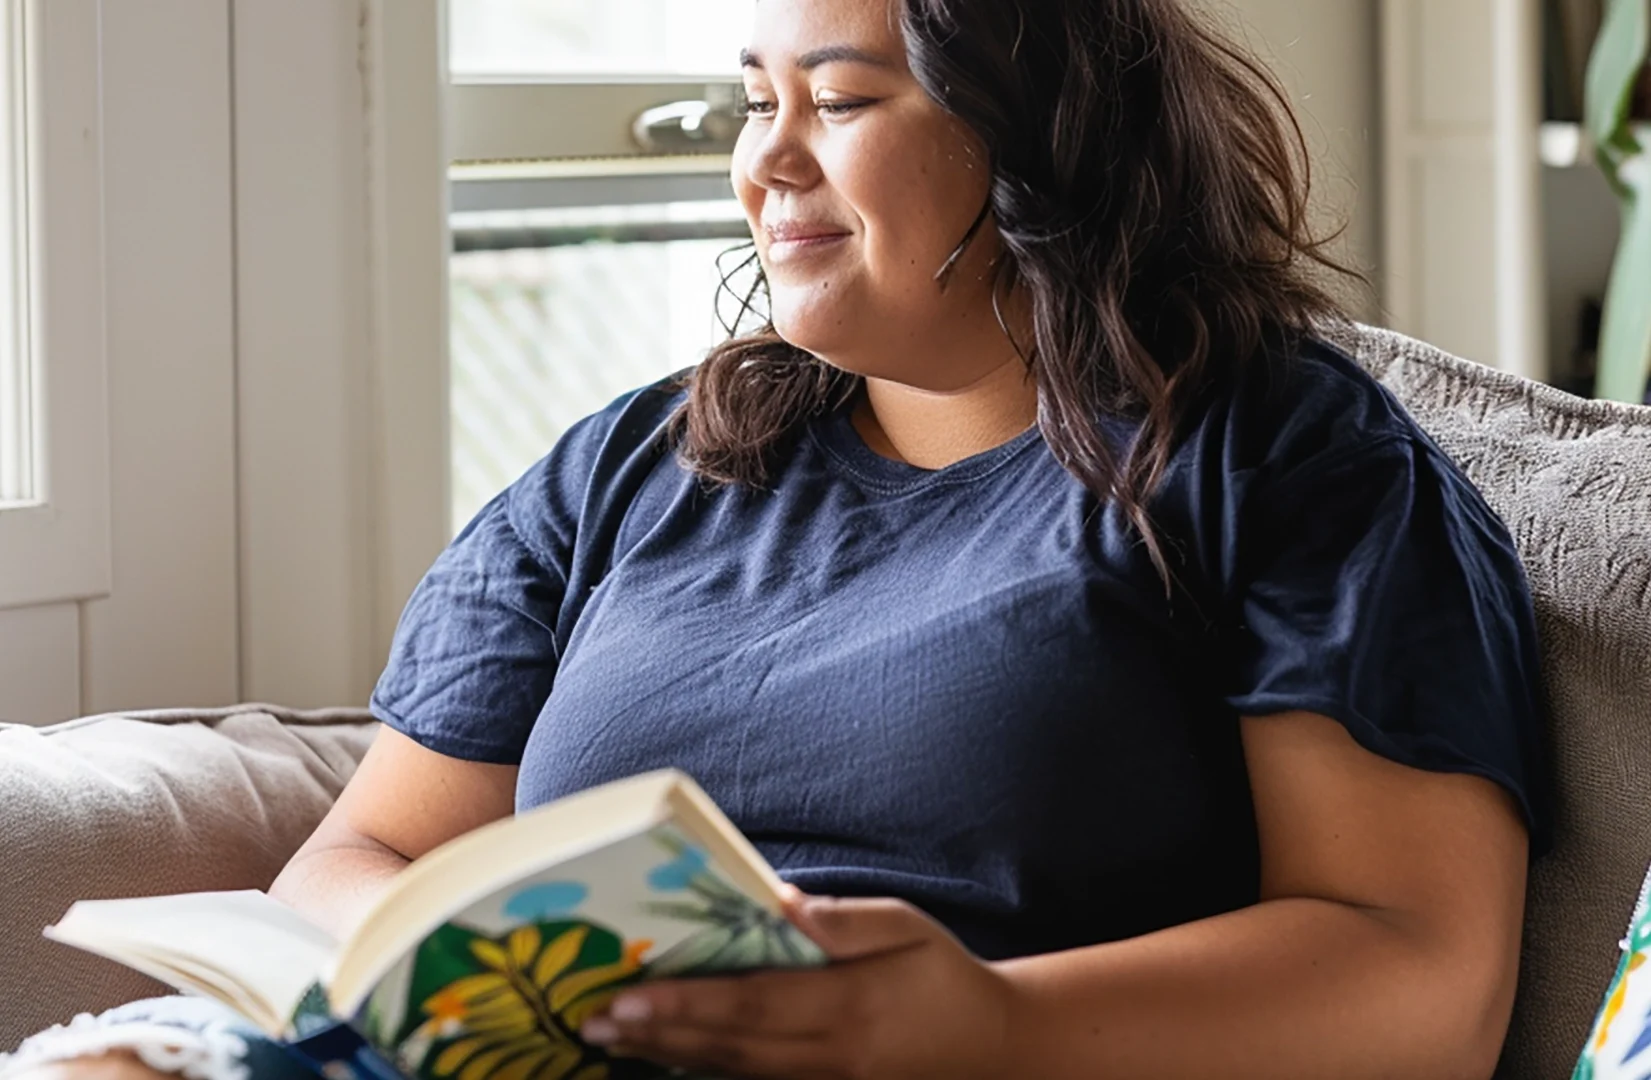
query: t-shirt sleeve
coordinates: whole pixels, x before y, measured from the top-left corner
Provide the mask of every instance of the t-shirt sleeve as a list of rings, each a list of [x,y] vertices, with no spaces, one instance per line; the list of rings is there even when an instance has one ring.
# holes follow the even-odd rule
[[[1236,531],[1240,553],[1230,591],[1235,620],[1229,702],[1244,716],[1262,716],[1297,710],[1317,712],[1341,723],[1363,747],[1392,760],[1427,770],[1475,774],[1499,783],[1515,797],[1540,845],[1548,814],[1542,755],[1543,712],[1535,618],[1522,563],[1506,527],[1452,462],[1421,437],[1390,433],[1293,467],[1249,498]]]
[[[386,724],[440,754],[480,762],[517,765],[550,695],[563,645],[608,561],[613,529],[662,455],[664,426],[683,395],[678,376],[619,398],[605,409],[574,424],[547,455],[487,505],[466,526],[430,568],[403,610],[386,665],[370,702],[373,713]]]
[[[464,760],[517,765],[532,728],[549,695],[556,668],[556,625],[568,577],[572,538],[551,500],[559,486],[554,475],[561,464],[553,453],[483,508],[438,558],[413,593],[400,618],[388,662],[372,697],[371,710],[381,721],[434,751]]]

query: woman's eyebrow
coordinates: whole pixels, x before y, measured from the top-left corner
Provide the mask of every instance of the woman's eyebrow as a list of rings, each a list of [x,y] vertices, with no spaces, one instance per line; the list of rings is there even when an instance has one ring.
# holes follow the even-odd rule
[[[829,63],[856,63],[891,70],[897,66],[888,59],[858,47],[847,45],[831,45],[810,51],[799,56],[795,65],[799,70],[810,71]],[[741,68],[764,70],[764,65],[760,58],[751,50],[740,50]]]

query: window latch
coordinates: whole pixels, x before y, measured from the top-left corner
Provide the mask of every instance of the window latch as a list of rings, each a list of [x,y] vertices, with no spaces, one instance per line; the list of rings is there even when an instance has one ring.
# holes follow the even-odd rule
[[[674,154],[723,154],[732,152],[745,120],[739,113],[733,88],[709,88],[705,99],[677,101],[646,110],[637,117],[632,128],[633,141],[646,153],[659,155]],[[712,90],[727,90],[713,95]]]

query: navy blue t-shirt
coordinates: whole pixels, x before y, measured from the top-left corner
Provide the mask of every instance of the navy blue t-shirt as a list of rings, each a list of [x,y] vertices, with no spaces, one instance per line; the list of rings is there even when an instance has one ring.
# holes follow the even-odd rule
[[[1256,903],[1260,855],[1238,719],[1304,709],[1339,720],[1364,747],[1406,765],[1485,776],[1511,791],[1540,839],[1548,814],[1535,625],[1522,567],[1506,529],[1458,470],[1379,384],[1330,346],[1310,343],[1260,364],[1196,417],[1151,508],[1180,587],[1171,601],[1136,532],[1059,465],[1036,429],[956,465],[928,472],[871,452],[842,410],[812,420],[783,457],[767,491],[710,487],[683,469],[664,442],[663,425],[683,398],[667,385],[633,393],[573,428],[547,457],[479,513],[434,565],[407,607],[373,704],[378,717],[427,747],[462,759],[521,765],[516,805],[523,810],[592,785],[667,765],[693,774],[785,878],[812,893],[901,896],[931,912],[981,955],[994,959],[1120,939]],[[1120,447],[1133,432],[1126,421],[1107,422]]]

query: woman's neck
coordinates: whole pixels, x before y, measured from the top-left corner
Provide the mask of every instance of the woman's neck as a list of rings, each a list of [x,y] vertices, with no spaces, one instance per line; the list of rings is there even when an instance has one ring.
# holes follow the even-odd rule
[[[886,457],[926,469],[940,469],[1009,442],[1037,422],[1037,386],[1023,361],[1015,356],[975,382],[956,391],[936,392],[878,379],[866,379],[866,393],[857,404],[853,416],[854,427],[870,449]]]

